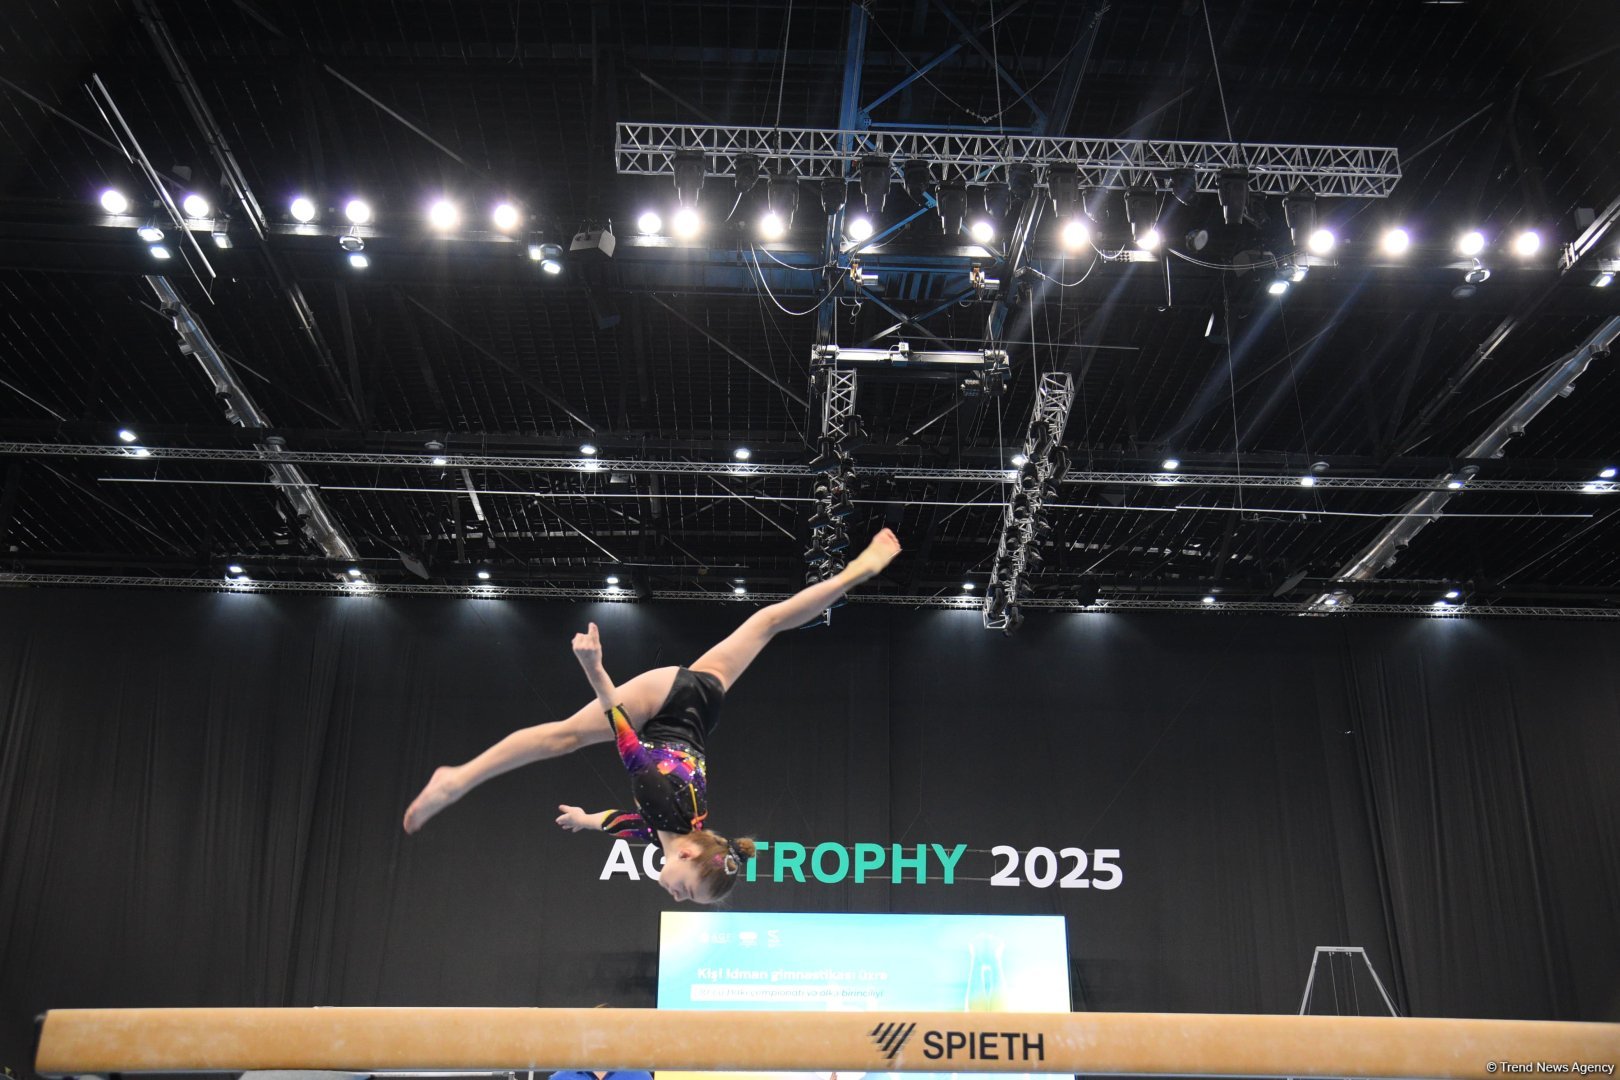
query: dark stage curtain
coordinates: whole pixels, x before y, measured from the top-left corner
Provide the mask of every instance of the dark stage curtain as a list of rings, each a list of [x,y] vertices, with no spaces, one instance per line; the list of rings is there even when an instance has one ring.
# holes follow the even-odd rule
[[[1295,1011],[1315,945],[1363,945],[1403,1010],[1417,1014],[1615,1019],[1620,998],[1620,626],[1566,622],[1053,615],[1035,618],[1012,640],[982,630],[976,613],[854,608],[839,609],[831,627],[781,637],[732,693],[709,756],[716,829],[804,843],[968,844],[956,884],[756,883],[739,888],[733,907],[766,910],[1018,912],[1066,915],[1075,1007],[1108,1010]],[[623,806],[628,794],[610,745],[499,777],[412,838],[400,832],[401,812],[436,764],[464,760],[512,728],[568,714],[590,698],[567,647],[570,633],[596,619],[614,675],[691,660],[750,611],[749,605],[591,605],[62,590],[0,593],[0,1064],[28,1071],[33,1014],[65,1006],[379,1004],[652,1005],[661,890],[601,874],[609,841],[555,829],[555,805]],[[1119,849],[1124,883],[1114,891],[992,886],[994,845]],[[1379,1012],[1365,992],[1339,1011]]]

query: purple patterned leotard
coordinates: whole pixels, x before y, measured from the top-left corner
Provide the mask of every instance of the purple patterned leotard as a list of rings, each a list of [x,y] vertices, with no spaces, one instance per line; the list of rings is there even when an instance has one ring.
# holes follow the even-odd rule
[[[638,735],[622,708],[616,706],[608,713],[620,758],[630,777],[637,812],[609,811],[604,816],[602,830],[618,837],[657,843],[657,831],[684,834],[703,829],[708,816],[704,738],[716,723],[723,692],[719,680],[710,673],[679,669],[668,699]]]

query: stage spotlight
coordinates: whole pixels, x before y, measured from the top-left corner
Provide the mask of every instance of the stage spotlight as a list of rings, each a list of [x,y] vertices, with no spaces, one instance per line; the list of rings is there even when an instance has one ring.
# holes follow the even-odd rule
[[[152,225],[148,225],[142,227],[137,230],[137,235],[144,241],[151,243],[156,243],[162,241],[164,237],[162,229]]]
[[[1616,467],[1606,467],[1600,471],[1599,478],[1605,480],[1610,480],[1615,478],[1617,474]]]
[[[1393,256],[1404,255],[1411,247],[1411,237],[1406,229],[1399,227],[1393,227],[1384,232],[1381,239],[1381,247],[1384,253]]]
[[[362,252],[351,252],[348,257],[350,264],[352,268],[362,270],[369,267],[369,257]]]
[[[441,455],[440,456],[436,456],[431,459],[433,465],[441,467],[448,465],[448,459]]]
[[[161,261],[171,259],[171,254],[167,248],[161,245],[153,245],[148,249],[153,258]]]
[[[1197,193],[1197,174],[1192,168],[1180,168],[1169,172],[1170,189],[1173,199],[1185,206],[1190,206]]]
[[[362,576],[362,570],[358,567],[350,567],[347,572],[351,578],[358,578]]]
[[[1021,468],[1028,463],[1028,457],[1022,452],[1014,454],[1010,460],[1012,465],[1016,468]]]
[[[588,442],[580,445],[579,452],[583,455],[589,457],[594,456],[598,454],[598,448],[593,444]]]
[[[1173,471],[1179,468],[1180,464],[1179,459],[1173,458],[1165,458],[1162,464],[1162,468],[1167,471]]]
[[[1158,200],[1154,192],[1141,189],[1127,190],[1125,197],[1125,203],[1127,219],[1131,227],[1133,239],[1143,248],[1149,250],[1158,245],[1156,240],[1151,246],[1142,242],[1150,230],[1157,235],[1156,223]]]
[[[1445,594],[1445,599],[1450,600],[1456,600],[1460,598],[1460,591],[1456,589],[1450,589]]]
[[[229,224],[227,216],[221,215],[214,218],[210,236],[218,249],[230,249],[233,245],[229,232]]]
[[[1084,221],[1078,218],[1073,218],[1064,224],[1061,231],[1061,241],[1064,248],[1071,251],[1083,249],[1090,243],[1090,230]]]
[[[1302,265],[1296,265],[1288,271],[1289,280],[1293,283],[1298,283],[1306,279],[1309,267]]]
[[[492,222],[497,230],[504,232],[508,232],[514,229],[520,224],[521,215],[516,206],[510,203],[504,202],[495,206],[491,213]]]
[[[994,239],[995,233],[994,225],[987,219],[978,219],[973,222],[969,230],[974,241],[982,245],[990,243]]]
[[[746,447],[737,447],[733,452],[734,459],[740,461],[748,461],[751,457],[751,450]]]
[[[1077,166],[1067,163],[1059,163],[1049,166],[1047,173],[1048,190],[1053,202],[1054,214],[1061,220],[1075,218],[1080,211],[1080,198]]]
[[[673,164],[673,176],[679,205],[684,208],[695,207],[705,179],[706,169],[706,161],[704,153],[698,150],[682,150],[676,152]]]
[[[616,575],[608,575],[605,580],[605,583],[609,586],[616,586],[620,584],[620,578]]]
[[[976,587],[974,582],[969,581],[967,582],[963,582],[961,587],[965,591],[973,591]]]
[[[316,216],[318,210],[312,200],[304,196],[298,196],[291,201],[289,209],[291,215],[297,222],[306,224],[312,222]]]
[[[867,214],[873,216],[882,212],[891,183],[891,162],[889,158],[881,155],[870,155],[861,159],[859,170],[859,184]]]
[[[1213,595],[1205,595],[1201,601],[1204,605],[1212,605],[1216,603],[1216,597]]]
[[[828,177],[822,180],[820,186],[820,196],[824,213],[830,216],[842,211],[847,201],[847,184],[842,178]]]
[[[914,158],[906,161],[902,168],[902,182],[907,195],[916,202],[923,203],[932,185],[931,167],[927,161]]]
[[[482,581],[486,581],[490,579],[491,575],[487,569],[479,569],[476,576]]]
[[[1465,256],[1475,256],[1482,252],[1486,243],[1486,239],[1483,233],[1478,230],[1471,230],[1460,237],[1456,249]]]
[[[1290,286],[1290,282],[1288,278],[1284,277],[1279,277],[1272,280],[1267,286],[1267,291],[1269,295],[1276,296],[1282,296],[1287,292]]]
[[[758,230],[761,237],[767,241],[779,240],[786,234],[786,226],[781,216],[774,211],[768,211],[759,221]]]
[[[227,568],[227,572],[233,575],[241,575],[245,573],[244,567],[239,564],[232,563]]]
[[[361,199],[350,199],[345,206],[345,216],[352,224],[361,225],[366,224],[372,220],[372,209],[368,203]]]
[[[1011,195],[1009,185],[1002,183],[993,183],[985,186],[983,194],[987,214],[993,219],[1000,220],[1005,218],[1010,207]]]
[[[1217,180],[1217,194],[1219,203],[1222,208],[1224,223],[1230,226],[1240,224],[1244,217],[1247,203],[1249,176],[1244,170],[1230,170],[1221,173]]]
[[[1336,245],[1336,236],[1331,230],[1324,228],[1318,228],[1311,232],[1306,241],[1307,250],[1312,254],[1325,257]]]
[[[147,458],[151,457],[151,452],[148,448],[137,446],[132,448],[133,455],[138,458]],[[1596,485],[1588,485],[1586,490],[1596,490]]]
[[[790,174],[773,173],[767,176],[766,199],[767,207],[782,219],[784,230],[791,227],[798,203],[799,193],[798,177]]]
[[[643,235],[654,235],[659,233],[663,226],[662,218],[657,212],[649,209],[641,213],[637,220],[637,228]]]
[[[109,215],[123,215],[129,207],[129,201],[120,191],[108,188],[100,194],[100,205]]]
[[[1298,482],[1299,486],[1309,488],[1315,486],[1317,481],[1315,475],[1307,474],[1300,477]]]
[[[552,275],[559,275],[563,269],[562,263],[558,258],[544,257],[541,260],[541,268],[543,272]]]
[[[1592,280],[1591,285],[1594,287],[1602,288],[1611,286],[1615,276],[1613,272],[1604,271],[1600,273]]]
[[[459,210],[453,203],[446,199],[439,199],[432,203],[427,213],[429,224],[438,231],[447,231],[455,228],[459,221],[460,215]]]
[[[203,219],[209,216],[211,209],[208,199],[195,192],[186,194],[182,201],[182,209],[188,217],[195,219]]]
[[[675,213],[672,220],[673,233],[679,238],[689,240],[695,238],[701,230],[701,219],[696,209],[690,206],[682,206]]]
[[[739,596],[747,594],[747,589],[745,585],[741,584],[733,585],[732,593]]]
[[[1139,248],[1145,251],[1155,251],[1162,243],[1162,235],[1156,226],[1151,226],[1137,238],[1136,243]]]
[[[130,429],[120,429],[118,433],[119,439],[125,443],[133,443],[137,441],[138,435]]]
[[[858,243],[863,242],[871,238],[875,231],[874,226],[870,218],[865,216],[855,216],[846,224],[846,231],[850,239]]]
[[[760,173],[760,163],[759,158],[751,154],[739,154],[734,158],[733,177],[736,191],[739,195],[745,194],[756,186]]]
[[[1542,242],[1539,233],[1533,230],[1525,230],[1518,233],[1513,242],[1513,252],[1520,257],[1529,257],[1534,255],[1540,250]]]
[[[967,194],[965,188],[958,184],[939,188],[937,199],[937,208],[944,234],[949,238],[953,238],[960,232],[967,207]]]

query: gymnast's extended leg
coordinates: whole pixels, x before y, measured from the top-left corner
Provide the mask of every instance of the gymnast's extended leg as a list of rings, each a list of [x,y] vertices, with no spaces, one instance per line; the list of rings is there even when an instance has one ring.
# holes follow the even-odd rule
[[[761,609],[750,616],[738,629],[692,664],[691,670],[713,674],[727,692],[771,639],[778,633],[810,623],[857,585],[879,574],[900,551],[899,541],[891,529],[884,529],[874,536],[865,550],[836,576],[806,588],[788,599]]]

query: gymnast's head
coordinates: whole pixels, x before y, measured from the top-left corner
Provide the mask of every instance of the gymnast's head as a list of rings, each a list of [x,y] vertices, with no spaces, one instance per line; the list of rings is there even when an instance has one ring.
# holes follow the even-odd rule
[[[657,882],[677,901],[691,901],[703,904],[714,904],[725,898],[745,874],[748,861],[756,855],[754,840],[745,837],[732,840],[711,832],[699,830],[683,836],[673,844],[673,858],[667,858]]]

